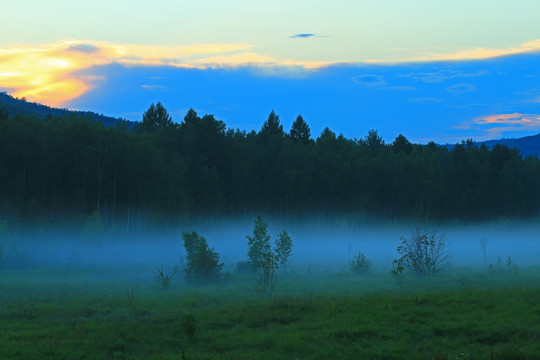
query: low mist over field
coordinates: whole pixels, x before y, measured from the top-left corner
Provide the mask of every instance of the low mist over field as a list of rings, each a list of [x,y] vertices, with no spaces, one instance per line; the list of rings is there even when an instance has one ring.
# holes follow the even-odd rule
[[[91,235],[83,235],[74,233],[37,230],[23,231],[6,236],[3,242],[4,258],[0,268],[11,269],[41,267],[91,267],[104,268],[137,265],[143,271],[157,267],[161,264],[171,267],[185,260],[185,251],[182,240],[182,232],[196,231],[207,239],[209,246],[215,248],[227,270],[234,271],[234,263],[247,260],[248,247],[246,236],[252,234],[253,223],[232,221],[226,224],[211,226],[197,226],[140,235],[129,235],[106,232]],[[294,245],[288,268],[293,272],[305,272],[308,266],[314,271],[339,271],[347,269],[348,260],[360,251],[373,261],[374,270],[386,272],[390,270],[392,260],[397,257],[396,249],[403,237],[410,237],[416,225],[370,225],[356,226],[336,225],[332,226],[317,224],[288,226],[284,223],[270,222],[268,230],[272,244],[281,230],[287,230],[293,241]],[[500,256],[504,262],[509,255],[518,265],[536,265],[540,263],[540,243],[538,239],[540,225],[526,222],[503,222],[484,225],[430,225],[421,227],[446,237],[453,255],[451,264],[456,267],[475,267],[484,265],[483,251],[480,241],[486,239],[486,258],[488,263],[496,263]]]

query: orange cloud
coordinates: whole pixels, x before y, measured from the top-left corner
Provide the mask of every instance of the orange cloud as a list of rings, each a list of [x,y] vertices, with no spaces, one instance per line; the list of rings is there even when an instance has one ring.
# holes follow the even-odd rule
[[[69,41],[38,47],[25,47],[9,49],[0,49],[0,87],[11,89],[14,96],[25,97],[29,100],[41,102],[53,106],[60,106],[70,100],[79,97],[91,88],[92,79],[81,75],[78,71],[89,67],[116,63],[128,66],[169,66],[185,68],[196,68],[235,67],[245,65],[256,65],[262,67],[287,66],[296,66],[306,69],[318,68],[330,64],[326,62],[313,62],[281,61],[270,56],[261,55],[248,51],[253,46],[248,44],[201,44],[190,46],[169,47],[140,45],[123,45],[91,41]]]
[[[0,49],[0,87],[12,90],[13,95],[19,97],[25,97],[29,100],[42,102],[52,106],[60,106],[70,100],[79,97],[91,88],[92,79],[76,73],[80,70],[95,66],[117,63],[128,65],[145,65],[187,67],[201,67],[196,61],[198,57],[231,52],[244,51],[252,46],[245,44],[212,44],[170,48],[154,46],[128,45],[119,45],[102,42],[66,41],[61,43],[45,45],[40,47],[26,47],[7,49]]]
[[[503,137],[504,132],[511,132],[522,131],[527,132],[540,130],[540,114],[507,113],[509,114],[495,114],[479,117],[455,127],[458,129],[474,129],[478,131],[482,131],[486,134],[482,136],[476,136],[478,140],[485,140]]]
[[[305,69],[316,69],[344,62],[301,61],[278,59],[270,55],[263,55],[252,51],[253,45],[247,44],[203,44],[173,47],[126,44],[115,44],[106,42],[70,40],[36,47],[23,47],[7,49],[0,49],[0,88],[9,89],[13,95],[53,106],[61,106],[70,100],[80,96],[92,88],[93,80],[81,75],[80,71],[91,67],[116,63],[128,66],[167,66],[204,69],[211,68],[236,67],[250,65],[256,66],[262,75],[306,76]],[[540,51],[540,38],[510,49],[486,49],[480,48],[449,54],[431,53],[423,54],[415,58],[395,62],[480,59],[527,52]],[[384,63],[380,61],[373,61],[377,63]]]
[[[540,39],[536,39],[522,44],[520,46],[503,49],[489,48],[477,48],[469,49],[453,53],[444,53],[428,52],[412,58],[408,60],[413,62],[436,61],[449,61],[472,60],[488,59],[502,56],[535,52],[540,50]]]
[[[473,123],[480,125],[493,124],[517,125],[528,126],[540,126],[540,115],[536,114],[529,114],[513,113],[508,114],[497,114],[476,118]]]

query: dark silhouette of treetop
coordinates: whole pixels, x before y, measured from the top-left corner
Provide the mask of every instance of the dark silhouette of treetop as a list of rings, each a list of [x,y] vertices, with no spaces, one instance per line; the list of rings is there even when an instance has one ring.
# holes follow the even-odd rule
[[[172,119],[167,111],[163,105],[159,102],[155,105],[152,103],[148,110],[143,113],[143,119],[140,125],[143,130],[150,131],[157,129],[159,127],[163,127],[173,125]]]
[[[276,113],[272,110],[267,119],[263,124],[259,134],[266,139],[270,137],[282,137],[284,134],[283,127],[280,122],[279,117]]]
[[[197,123],[200,119],[197,114],[195,110],[192,108],[190,108],[186,114],[184,118],[184,123],[187,125],[191,125]]]
[[[395,153],[403,152],[407,154],[408,154],[412,151],[413,147],[413,146],[406,137],[401,134],[396,137],[396,138],[392,144],[393,149]]]
[[[309,126],[302,116],[300,114],[293,123],[290,131],[290,135],[292,139],[296,142],[305,143],[309,143],[311,135]]]

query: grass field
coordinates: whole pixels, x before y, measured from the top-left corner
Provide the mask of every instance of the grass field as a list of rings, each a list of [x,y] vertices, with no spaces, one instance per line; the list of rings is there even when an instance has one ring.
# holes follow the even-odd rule
[[[376,272],[362,276],[341,272],[280,273],[273,299],[265,299],[257,293],[251,275],[232,275],[223,284],[191,288],[178,281],[166,292],[138,267],[119,269],[115,268],[4,270],[0,273],[0,359],[513,359],[540,359],[540,271],[536,268],[522,268],[518,274],[491,274],[482,270],[458,269],[421,280],[408,275],[401,288],[387,272]]]

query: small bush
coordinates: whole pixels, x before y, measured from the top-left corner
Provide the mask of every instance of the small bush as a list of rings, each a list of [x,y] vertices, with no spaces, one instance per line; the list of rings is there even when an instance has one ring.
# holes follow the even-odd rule
[[[352,257],[349,261],[349,269],[356,274],[363,274],[369,272],[371,269],[372,261],[367,258],[366,255],[361,252],[358,253],[358,254]]]
[[[429,231],[416,228],[413,232],[410,238],[401,238],[402,241],[397,250],[400,256],[396,261],[395,269],[400,268],[407,269],[415,273],[419,278],[426,274],[432,274],[440,271],[445,268],[449,264],[452,257],[445,237]]]
[[[184,314],[182,318],[181,325],[183,334],[187,339],[190,345],[192,345],[195,343],[197,336],[197,327],[196,320],[193,315],[189,314]]]
[[[518,272],[518,268],[514,261],[512,260],[510,256],[509,255],[504,263],[503,263],[502,259],[499,255],[497,263],[493,264],[489,263],[488,269],[489,273],[494,274],[502,274],[500,273],[514,274]]]
[[[170,274],[166,274],[164,270],[163,265],[160,265],[162,266],[155,269],[154,272],[156,275],[156,282],[162,286],[163,290],[168,290],[168,289],[172,283],[172,281],[175,277],[179,271],[179,270],[178,266],[175,266]]]

